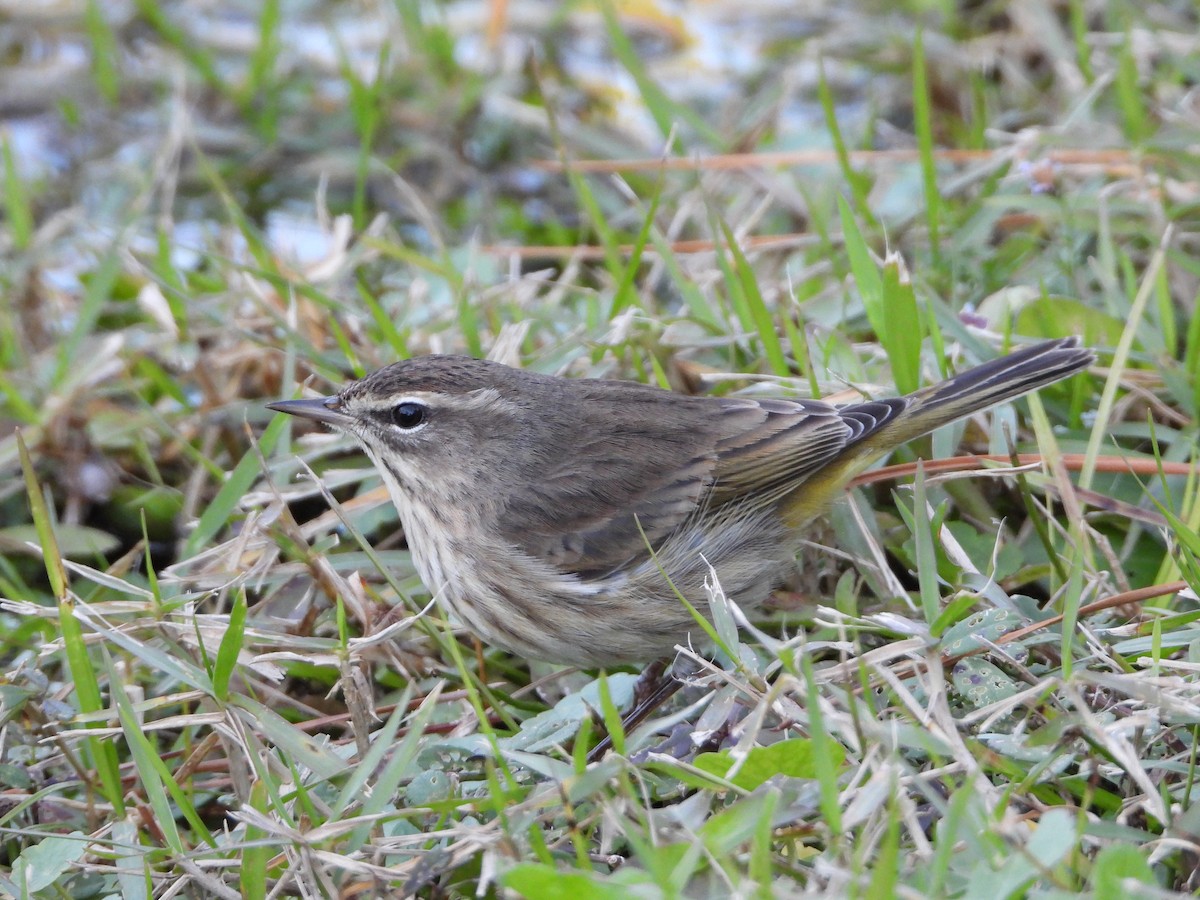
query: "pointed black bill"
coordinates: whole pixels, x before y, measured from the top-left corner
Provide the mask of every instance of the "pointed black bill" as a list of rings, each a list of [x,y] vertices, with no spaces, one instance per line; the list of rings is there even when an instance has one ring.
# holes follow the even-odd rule
[[[340,410],[339,398],[335,396],[322,398],[298,400],[286,400],[273,402],[266,405],[268,409],[342,428],[347,428],[353,422],[353,418]]]

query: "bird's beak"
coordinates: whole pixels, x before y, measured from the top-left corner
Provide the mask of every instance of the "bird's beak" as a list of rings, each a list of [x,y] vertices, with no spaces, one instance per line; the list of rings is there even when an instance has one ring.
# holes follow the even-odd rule
[[[325,398],[277,401],[266,405],[268,409],[323,423],[334,427],[347,428],[353,423],[354,419],[340,409],[340,400],[336,395]]]

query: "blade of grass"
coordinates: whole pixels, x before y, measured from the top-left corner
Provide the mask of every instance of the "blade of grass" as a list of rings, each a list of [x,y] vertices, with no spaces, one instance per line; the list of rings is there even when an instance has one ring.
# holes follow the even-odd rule
[[[202,80],[221,95],[237,104],[238,98],[235,90],[218,72],[218,67],[213,58],[206,50],[206,42],[195,40],[171,20],[168,7],[157,0],[135,0],[135,5],[142,18],[169,45],[176,49],[187,61],[189,65]]]
[[[241,104],[245,110],[254,109],[256,114],[250,118],[261,137],[268,143],[273,143],[276,137],[281,93],[275,82],[275,72],[282,46],[280,38],[280,0],[263,0],[258,25],[259,41],[250,57],[248,70],[241,93]]]
[[[645,67],[640,56],[622,29],[613,3],[609,0],[602,0],[599,5],[609,37],[613,54],[634,79],[644,103],[664,138],[673,133],[676,122],[684,122],[711,147],[723,150],[729,141],[714,129],[696,112],[672,100],[650,76]]]
[[[277,752],[285,755],[320,779],[331,780],[345,773],[347,763],[327,743],[304,733],[274,710],[248,695],[235,693],[230,696],[229,709],[239,709],[247,724],[262,738],[273,743]],[[265,770],[259,774],[269,776],[269,772]]]
[[[925,319],[921,316],[911,281],[900,257],[890,253],[885,260],[881,275],[881,306],[885,331],[880,337],[888,356],[897,390],[901,393],[910,393],[920,387],[921,347],[925,329]]]
[[[157,817],[157,824],[162,830],[173,850],[179,854],[187,851],[175,825],[175,820],[180,813],[192,828],[192,834],[213,849],[217,846],[214,836],[204,823],[189,795],[178,784],[145,731],[122,684],[120,675],[106,653],[109,683],[124,735],[132,756],[135,770]],[[167,801],[167,794],[174,805]]]
[[[671,283],[683,299],[689,313],[697,322],[715,333],[722,333],[726,327],[723,322],[724,311],[710,303],[703,292],[693,281],[684,274],[677,257],[668,240],[657,228],[651,228],[651,238],[660,259],[670,275]],[[1200,349],[1200,337],[1196,342]]]
[[[395,730],[391,730],[393,715],[379,733],[372,737],[372,747],[355,774],[360,793],[364,785],[370,784],[370,794],[363,803],[361,814],[367,816],[378,815],[386,810],[405,776],[410,774],[430,722],[436,712],[442,689],[440,682],[425,698],[408,722],[405,736],[397,746],[393,740]],[[365,829],[351,840],[352,849],[358,849],[369,837],[369,829]],[[396,706],[400,714],[408,706],[407,701]],[[340,796],[334,809],[346,809]],[[385,756],[388,761],[381,771],[379,766]],[[344,790],[344,795],[350,800],[353,795]],[[401,714],[397,719],[396,726],[404,718]],[[380,754],[374,754],[377,746]]]
[[[914,124],[917,139],[926,205],[926,217],[932,258],[935,268],[940,265],[941,255],[940,244],[941,198],[938,190],[936,168],[933,153],[933,139],[932,112],[927,82],[926,62],[923,47],[923,31],[918,28],[914,44],[912,67]]]
[[[725,247],[733,258],[732,273],[735,277],[739,295],[745,308],[748,312],[749,324],[760,339],[765,354],[773,372],[781,376],[789,376],[791,372],[770,312],[759,289],[755,272],[741,249],[732,230],[724,220],[718,219],[725,241]]]
[[[918,460],[913,488],[912,529],[915,545],[915,563],[922,609],[927,624],[932,625],[937,621],[940,611],[940,597],[938,573],[938,563],[933,534],[935,516],[931,516],[922,461]]]
[[[840,196],[838,202],[844,237],[844,243],[853,277],[861,295],[867,316],[888,357],[897,389],[904,394],[919,387],[920,347],[924,330],[924,322],[919,310],[911,283],[898,256],[889,256],[881,272],[875,263],[849,206]]]
[[[60,343],[56,356],[56,362],[52,383],[58,387],[78,365],[82,354],[81,347],[84,340],[93,330],[105,304],[109,299],[121,271],[123,236],[118,235],[88,280],[73,328],[65,340]]]
[[[110,106],[115,105],[120,93],[119,73],[117,62],[122,56],[114,33],[106,17],[101,3],[96,0],[88,0],[84,19],[85,31],[92,48],[90,55],[93,81],[101,98]]]
[[[155,750],[151,747],[132,708],[128,696],[109,661],[109,676],[113,699],[131,757],[138,785],[154,815],[155,826],[173,853],[182,854],[186,849],[176,824],[176,815],[171,805],[163,780],[165,769]],[[203,824],[197,820],[200,829],[205,830]],[[184,799],[185,806],[191,807],[191,803]]]
[[[802,673],[806,690],[806,708],[809,720],[809,736],[813,745],[813,759],[817,772],[817,781],[820,789],[819,802],[823,822],[833,837],[838,838],[843,832],[838,786],[838,777],[833,764],[834,755],[831,746],[832,740],[825,729],[824,718],[820,705],[820,690],[813,668],[811,654],[803,652],[800,656]]]
[[[892,785],[890,799],[886,807],[886,825],[880,846],[872,852],[868,868],[870,875],[870,882],[864,894],[865,900],[888,900],[898,895],[898,878],[900,871],[899,859],[900,853],[900,813],[897,800],[897,786]]]
[[[1183,368],[1188,375],[1191,391],[1189,408],[1193,418],[1200,417],[1200,315],[1192,314],[1188,324],[1183,361]],[[1196,310],[1200,306],[1200,292],[1193,299],[1190,309]]]
[[[634,242],[631,253],[616,287],[609,313],[610,321],[625,309],[634,304],[637,299],[637,291],[634,285],[637,274],[640,270],[645,248],[650,236],[661,199],[665,180],[661,173],[651,197],[650,205],[643,217],[643,223]]]
[[[397,360],[407,359],[412,355],[408,347],[407,334],[397,329],[392,317],[385,310],[360,279],[356,283],[356,291],[359,298],[369,311],[379,333],[377,340],[384,342],[391,348]]]
[[[878,222],[873,218],[868,194],[871,186],[870,176],[854,169],[837,118],[835,103],[825,75],[822,62],[818,84],[818,97],[824,113],[827,128],[834,146],[839,168],[853,198],[855,208],[862,211],[870,227],[874,229],[878,227]]]
[[[75,615],[75,599],[69,592],[67,575],[54,533],[49,509],[42,494],[29,452],[20,431],[16,435],[19,456],[31,513],[37,532],[51,588],[58,602],[59,624],[68,668],[81,714],[98,714],[105,708],[96,674],[89,657],[81,624]],[[113,743],[95,738],[87,738],[87,747],[105,798],[118,814],[123,814],[124,807],[117,753]]]
[[[257,826],[247,823],[239,877],[239,885],[244,900],[264,900],[267,895],[267,876],[269,860],[272,856],[271,847],[266,843],[268,836],[266,832]],[[270,815],[271,811],[268,795],[262,782],[255,780],[246,804],[264,815]]]
[[[602,672],[598,681],[598,685],[601,713],[609,739],[612,745],[614,752],[621,756],[626,756],[626,736],[623,719],[619,710],[612,699],[606,672]]]
[[[228,701],[230,680],[235,670],[238,658],[244,643],[247,606],[244,587],[236,592],[229,617],[229,622],[221,640],[212,674],[213,690],[215,698],[222,703]]]
[[[224,484],[202,514],[195,528],[185,541],[183,552],[184,559],[193,556],[230,520],[244,496],[260,474],[260,459],[255,452],[247,452],[227,478]],[[277,414],[264,431],[259,439],[262,454],[269,457],[285,428],[288,415]]]
[[[355,168],[355,183],[352,204],[352,213],[355,227],[360,230],[366,227],[370,216],[367,207],[367,188],[374,145],[382,118],[382,94],[387,80],[382,74],[388,72],[388,58],[390,54],[390,43],[384,40],[379,47],[377,62],[373,69],[377,76],[369,83],[358,77],[355,67],[343,52],[340,67],[341,75],[349,89],[349,109],[358,133],[358,150]]]
[[[585,177],[570,164],[566,140],[562,134],[552,105],[548,105],[545,110],[552,140],[571,189],[584,212],[584,217],[594,231],[602,247],[606,270],[615,283],[620,283],[624,267],[621,260],[620,242],[614,231],[609,225],[602,208]]]
[[[1084,0],[1069,0],[1069,19],[1076,55],[1076,62],[1083,77],[1090,86],[1095,80],[1095,74],[1092,62],[1092,50],[1089,38],[1090,29],[1088,23]]]
[[[1173,235],[1173,226],[1167,225],[1158,246],[1142,276],[1141,283],[1126,316],[1126,326],[1113,352],[1113,357],[1095,414],[1095,425],[1091,432],[1079,478],[1079,486],[1085,490],[1091,488],[1101,444],[1108,438],[1108,431],[1104,424],[1110,421],[1117,391],[1147,305],[1156,285],[1158,271],[1163,265],[1166,251]]]
[[[1121,112],[1125,135],[1135,145],[1143,143],[1151,137],[1153,130],[1145,99],[1140,86],[1137,61],[1134,53],[1132,32],[1127,30],[1117,55],[1117,68],[1113,86],[1115,92],[1118,108]]]
[[[9,232],[14,248],[19,251],[24,250],[29,246],[33,235],[34,221],[29,199],[27,186],[18,173],[16,161],[8,136],[4,135],[0,142],[0,153],[3,157],[4,175],[4,206]]]

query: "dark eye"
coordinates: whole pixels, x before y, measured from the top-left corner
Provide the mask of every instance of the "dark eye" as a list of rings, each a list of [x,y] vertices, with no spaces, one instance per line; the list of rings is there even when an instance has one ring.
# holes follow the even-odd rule
[[[400,428],[406,430],[413,430],[425,422],[427,410],[425,406],[414,402],[402,402],[392,410],[392,417],[395,424]]]

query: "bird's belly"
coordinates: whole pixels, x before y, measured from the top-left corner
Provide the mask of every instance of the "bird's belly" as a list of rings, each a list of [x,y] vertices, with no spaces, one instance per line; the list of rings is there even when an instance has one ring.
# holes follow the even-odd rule
[[[728,598],[748,610],[757,608],[780,583],[793,556],[778,519],[725,522],[674,535],[653,558],[602,578],[585,580],[525,554],[511,546],[450,535],[442,523],[424,522],[421,514],[411,509],[402,517],[415,565],[426,586],[449,614],[485,642],[523,657],[586,668],[649,661],[671,653],[677,644],[707,645],[707,635],[675,592],[681,593],[704,617],[711,619],[707,581],[714,570]]]

